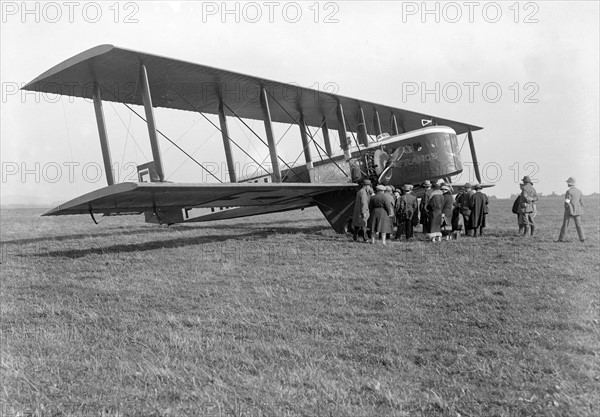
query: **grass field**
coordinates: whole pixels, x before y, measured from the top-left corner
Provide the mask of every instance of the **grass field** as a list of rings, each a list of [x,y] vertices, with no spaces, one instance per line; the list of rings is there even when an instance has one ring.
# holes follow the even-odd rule
[[[486,238],[434,243],[424,241],[375,245],[352,242],[350,237],[334,234],[317,209],[191,226],[160,227],[144,224],[140,216],[106,218],[96,227],[88,216],[40,218],[41,210],[3,210],[1,214],[2,260],[1,307],[1,416],[600,416],[599,200],[587,198],[584,224],[588,241],[579,243],[574,228],[570,230],[571,243],[555,243],[562,219],[561,199],[540,200],[537,237],[517,237],[516,217],[510,212],[511,200],[492,200]]]

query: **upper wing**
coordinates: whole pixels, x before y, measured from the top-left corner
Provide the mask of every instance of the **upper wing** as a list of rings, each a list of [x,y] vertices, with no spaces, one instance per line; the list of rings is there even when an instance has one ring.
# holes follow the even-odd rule
[[[99,213],[137,213],[159,209],[204,207],[273,206],[299,208],[315,204],[314,198],[326,193],[357,188],[355,183],[339,184],[263,183],[194,184],[156,183],[121,183],[102,188],[76,198],[48,211],[43,215],[57,215]]]
[[[320,127],[325,119],[329,129],[338,129],[336,110],[337,103],[342,105],[350,130],[356,131],[361,108],[364,113],[368,134],[376,134],[374,121],[376,111],[383,126],[388,126],[393,114],[396,118],[399,129],[404,132],[422,128],[422,119],[435,120],[436,124],[451,127],[459,134],[482,129],[477,126],[436,117],[429,114],[419,113],[338,95],[215,68],[105,45],[101,45],[81,53],[55,66],[26,85],[23,89],[92,99],[95,82],[100,85],[103,100],[142,105],[142,95],[139,85],[140,63],[146,65],[154,107],[168,108],[217,114],[221,99],[225,104],[225,113],[243,118],[264,120],[260,102],[260,92],[263,87],[275,102],[270,107],[272,121],[293,124],[302,112],[306,125]]]

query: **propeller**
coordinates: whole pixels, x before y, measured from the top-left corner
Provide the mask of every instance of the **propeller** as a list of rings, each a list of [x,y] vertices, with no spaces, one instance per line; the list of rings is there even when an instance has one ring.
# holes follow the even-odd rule
[[[383,170],[378,179],[378,182],[382,184],[387,184],[391,180],[393,172],[392,168],[396,167],[396,164],[402,157],[404,153],[404,147],[402,146],[395,150],[389,159],[387,163],[387,167]]]

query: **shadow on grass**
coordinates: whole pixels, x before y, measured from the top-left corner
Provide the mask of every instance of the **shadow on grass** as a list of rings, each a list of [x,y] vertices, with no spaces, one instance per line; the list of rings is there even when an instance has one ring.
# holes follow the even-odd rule
[[[282,227],[276,225],[283,224],[300,223],[307,224],[307,219],[289,220],[270,223],[268,221],[248,223],[240,219],[238,223],[232,224],[212,224],[208,223],[201,225],[180,224],[169,226],[141,226],[144,228],[130,228],[122,226],[111,228],[105,231],[96,233],[92,230],[88,233],[82,233],[67,235],[48,236],[10,240],[2,242],[4,244],[16,244],[14,245],[43,242],[62,241],[93,238],[97,237],[126,235],[139,235],[155,233],[179,233],[184,231],[203,230],[224,230],[251,229],[260,228],[273,230],[278,233],[309,233],[315,230],[332,230],[329,225],[306,227]]]
[[[170,249],[188,246],[195,246],[199,245],[220,243],[228,241],[236,241],[245,242],[249,245],[259,243],[270,236],[279,234],[302,235],[310,235],[330,228],[326,226],[317,226],[308,228],[300,229],[289,227],[272,227],[265,229],[256,230],[241,234],[231,235],[211,235],[188,237],[182,237],[165,240],[150,240],[142,242],[130,244],[118,244],[106,246],[92,246],[81,248],[71,248],[46,252],[29,254],[16,254],[20,257],[63,257],[75,259],[90,255],[122,254],[123,253],[142,252],[161,249]],[[221,226],[212,229],[231,229],[233,226]],[[248,228],[247,224],[244,229]]]

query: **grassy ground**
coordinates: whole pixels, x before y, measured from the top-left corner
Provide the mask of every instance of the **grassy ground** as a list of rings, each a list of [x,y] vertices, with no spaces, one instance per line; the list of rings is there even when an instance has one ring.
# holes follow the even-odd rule
[[[349,237],[334,234],[317,209],[193,226],[159,227],[143,224],[140,217],[107,218],[97,226],[87,217],[40,218],[40,211],[2,210],[1,359],[1,416],[331,416],[599,416],[600,362],[598,200],[587,199],[584,226],[589,237],[584,245],[578,242],[573,228],[570,243],[555,243],[562,218],[561,200],[541,200],[537,238],[516,237],[516,217],[510,213],[511,200],[492,200],[487,238],[434,243],[422,240],[385,246],[353,243]]]

